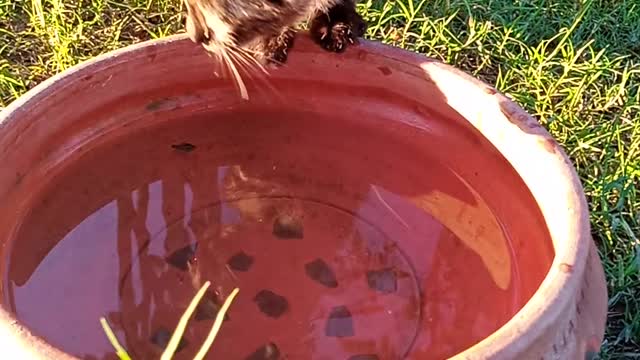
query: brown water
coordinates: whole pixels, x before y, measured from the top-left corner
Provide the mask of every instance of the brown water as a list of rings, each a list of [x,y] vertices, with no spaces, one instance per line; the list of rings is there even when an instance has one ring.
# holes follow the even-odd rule
[[[25,325],[59,348],[85,359],[116,359],[97,319],[104,315],[134,359],[157,359],[184,309],[205,280],[213,285],[191,322],[176,359],[190,359],[198,350],[223,299],[236,287],[241,290],[208,357],[212,359],[442,359],[462,351],[496,330],[515,314],[535,291],[552,259],[549,243],[529,244],[530,239],[548,239],[535,209],[508,214],[514,202],[532,201],[518,178],[496,159],[495,167],[477,171],[475,176],[492,178],[491,187],[477,185],[445,166],[446,160],[429,156],[429,135],[410,126],[366,127],[360,122],[319,118],[311,114],[292,113],[275,115],[264,112],[209,115],[166,122],[109,141],[65,165],[37,195],[14,240],[6,276],[5,300]],[[512,201],[496,201],[486,195],[497,190],[495,197],[520,196]],[[497,213],[513,217],[498,220]]]

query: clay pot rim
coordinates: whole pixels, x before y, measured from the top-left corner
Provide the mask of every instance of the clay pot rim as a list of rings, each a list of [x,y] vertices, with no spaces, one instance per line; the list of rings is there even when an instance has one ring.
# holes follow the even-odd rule
[[[362,40],[356,49],[405,66],[420,68],[431,75],[438,73],[456,80],[468,90],[485,93],[487,98],[493,98],[491,106],[509,107],[509,112],[492,119],[492,126],[486,127],[477,119],[467,117],[468,121],[486,136],[494,132],[503,131],[521,143],[522,151],[503,153],[499,138],[489,138],[518,172],[530,189],[542,212],[553,240],[556,256],[543,282],[527,304],[501,328],[477,344],[453,357],[452,359],[509,358],[522,353],[546,333],[553,330],[553,320],[570,307],[581,284],[591,239],[587,204],[580,181],[569,159],[562,149],[543,127],[521,108],[505,96],[481,81],[458,69],[422,55],[376,42]],[[136,44],[104,54],[75,66],[42,82],[0,112],[0,132],[11,118],[18,117],[31,106],[56,93],[64,90],[67,86],[101,67],[116,65],[128,57],[142,56],[142,50],[153,47],[170,47],[172,43],[190,41],[185,34],[181,34]],[[8,312],[0,307],[0,341],[6,349],[15,349],[15,354],[24,353],[23,359],[76,359],[49,345],[42,339],[33,335]],[[544,176],[523,176],[521,170],[540,162],[544,163]],[[542,196],[550,183],[564,189],[564,197]],[[550,214],[557,213],[558,208],[568,213],[564,221],[552,221]],[[528,128],[526,132],[515,128]],[[324,51],[318,48],[310,52]],[[524,330],[528,335],[522,338]]]

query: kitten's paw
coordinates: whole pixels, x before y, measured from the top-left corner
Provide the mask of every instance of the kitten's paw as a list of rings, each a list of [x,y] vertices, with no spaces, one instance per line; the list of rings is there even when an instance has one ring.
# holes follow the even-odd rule
[[[268,40],[265,45],[265,61],[269,64],[277,65],[278,66],[286,63],[288,56],[288,51],[293,47],[296,33],[293,29],[286,29],[280,34]]]
[[[311,23],[311,34],[315,41],[328,51],[337,52],[341,52],[345,50],[348,45],[356,43],[358,38],[364,35],[366,28],[366,24],[361,16],[356,12],[355,7],[345,4],[341,4],[333,7],[326,13],[320,13],[315,16]]]

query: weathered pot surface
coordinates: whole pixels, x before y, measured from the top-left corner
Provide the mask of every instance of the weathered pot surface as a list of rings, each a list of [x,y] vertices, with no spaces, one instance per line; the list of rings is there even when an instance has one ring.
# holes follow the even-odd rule
[[[168,334],[203,281],[211,280],[213,287],[191,323],[176,359],[191,359],[206,334],[221,300],[236,286],[241,290],[209,355],[214,359],[257,359],[268,348],[289,359],[584,359],[597,352],[604,333],[607,297],[602,267],[591,239],[585,197],[573,167],[560,147],[536,121],[496,90],[451,67],[402,50],[366,41],[339,55],[326,53],[301,34],[286,66],[272,71],[269,79],[245,74],[250,100],[241,99],[229,79],[215,76],[214,60],[182,36],[139,44],[89,61],[43,83],[0,113],[0,223],[2,264],[0,334],[4,351],[15,351],[17,359],[116,359],[97,319],[104,315],[135,359],[158,358]]]

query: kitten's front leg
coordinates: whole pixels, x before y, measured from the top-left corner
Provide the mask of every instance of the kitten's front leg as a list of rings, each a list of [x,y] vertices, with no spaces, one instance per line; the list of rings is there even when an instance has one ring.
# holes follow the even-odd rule
[[[283,65],[287,60],[288,52],[293,46],[296,33],[294,29],[288,28],[277,35],[267,39],[261,44],[261,48],[257,49],[256,56],[257,60],[266,65],[266,64]]]

